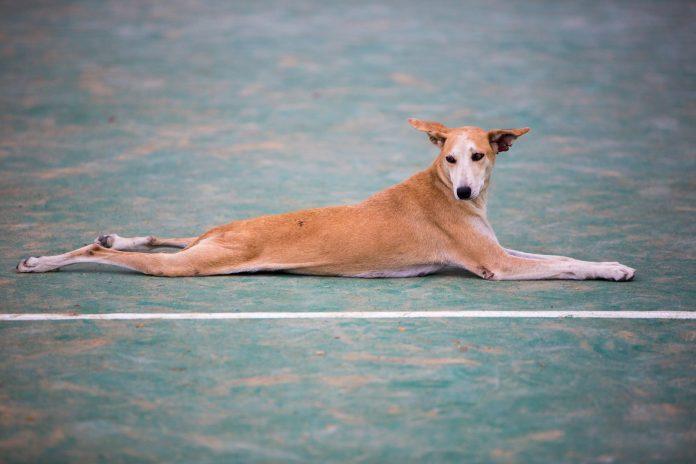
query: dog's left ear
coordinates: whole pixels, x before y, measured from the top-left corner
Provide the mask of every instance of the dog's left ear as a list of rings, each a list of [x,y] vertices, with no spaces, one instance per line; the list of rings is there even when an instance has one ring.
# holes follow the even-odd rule
[[[427,133],[431,142],[439,147],[443,146],[449,132],[449,128],[438,122],[419,120],[411,117],[408,121],[410,125],[419,130]]]
[[[513,141],[518,137],[525,134],[530,131],[530,128],[518,128],[514,129],[496,129],[488,131],[488,139],[493,149],[496,154],[503,151],[508,151],[512,145]]]

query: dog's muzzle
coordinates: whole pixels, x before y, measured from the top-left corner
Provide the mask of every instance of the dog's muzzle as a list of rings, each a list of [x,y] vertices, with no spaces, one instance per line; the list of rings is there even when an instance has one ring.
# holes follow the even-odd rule
[[[471,196],[472,191],[470,187],[466,186],[467,187],[458,187],[456,191],[456,195],[458,199],[463,200],[469,199]]]

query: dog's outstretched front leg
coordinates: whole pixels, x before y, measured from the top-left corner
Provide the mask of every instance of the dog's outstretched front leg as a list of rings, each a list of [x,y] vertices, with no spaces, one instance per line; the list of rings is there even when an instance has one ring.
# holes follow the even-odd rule
[[[563,256],[539,254],[523,252],[506,248],[504,249],[509,255],[523,258],[536,259],[547,259],[568,260],[573,260],[573,258]]]
[[[95,239],[94,243],[98,244],[103,247],[121,251],[146,251],[155,248],[162,247],[185,248],[195,241],[197,237],[177,238],[162,238],[154,236],[126,237],[122,237],[114,233],[101,235]]]
[[[488,280],[531,280],[562,279],[575,280],[598,279],[617,281],[625,281],[633,279],[636,270],[616,262],[587,262],[564,257],[531,258],[512,255],[504,249],[492,244],[483,250],[479,249],[477,253],[460,253],[460,264],[467,269]]]

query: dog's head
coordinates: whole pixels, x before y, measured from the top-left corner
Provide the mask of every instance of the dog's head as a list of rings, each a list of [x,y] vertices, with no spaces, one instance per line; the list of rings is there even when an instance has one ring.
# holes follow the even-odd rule
[[[441,149],[436,162],[437,167],[444,175],[444,180],[450,184],[454,197],[459,200],[472,200],[478,197],[487,184],[498,152],[508,151],[514,140],[528,132],[529,128],[483,130],[477,127],[469,126],[454,128],[449,128],[437,122],[409,119],[409,123],[415,128],[428,134],[430,141]]]

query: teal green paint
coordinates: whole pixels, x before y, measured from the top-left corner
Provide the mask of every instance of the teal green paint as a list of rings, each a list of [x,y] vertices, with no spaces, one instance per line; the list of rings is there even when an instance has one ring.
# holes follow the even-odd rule
[[[630,15],[621,6],[529,4],[499,16],[491,6],[474,4],[444,14],[446,6],[337,6],[307,7],[232,6],[212,3],[202,7],[180,2],[162,11],[159,5],[119,7],[117,3],[78,3],[70,7],[4,7],[2,72],[1,235],[2,294],[6,310],[71,309],[77,302],[87,311],[146,310],[150,307],[240,310],[385,309],[404,307],[423,309],[494,308],[690,309],[693,301],[694,157],[690,156],[692,116],[687,105],[693,71],[689,32],[681,8],[632,3]],[[517,249],[565,254],[592,260],[618,260],[639,269],[636,282],[624,286],[605,283],[490,283],[455,275],[386,282],[256,276],[177,281],[145,278],[87,265],[43,276],[16,276],[11,270],[22,256],[58,253],[90,241],[100,233],[194,235],[231,220],[307,207],[356,202],[430,164],[434,149],[404,121],[409,115],[488,127],[529,125],[534,129],[497,163],[489,213],[502,243]],[[497,23],[493,32],[482,26]]]
[[[16,444],[3,450],[8,461],[93,461],[99,456],[109,462],[231,462],[362,462],[686,462],[693,459],[694,322],[672,321],[491,321],[367,321],[321,322],[283,321],[100,323],[26,323],[0,326],[3,350],[0,366],[3,396],[2,437]]]
[[[693,109],[694,51],[693,13],[679,2],[514,2],[361,4],[188,2],[180,0],[164,4],[140,2],[5,3],[0,8],[0,304],[2,312],[286,311],[432,309],[694,309],[694,211]],[[533,461],[654,460],[677,461],[693,448],[693,323],[587,322],[461,321],[410,323],[399,333],[395,323],[362,321],[335,323],[153,323],[139,329],[133,324],[33,324],[0,326],[0,405],[10,405],[9,422],[0,421],[1,459],[23,462],[22,450],[67,461],[104,456],[123,461],[236,457],[246,460],[340,460]],[[428,142],[405,123],[411,116],[485,127],[531,126],[533,130],[496,164],[489,214],[502,243],[517,249],[623,262],[638,269],[636,282],[486,282],[458,272],[396,281],[261,275],[163,280],[87,264],[44,275],[17,275],[12,270],[22,256],[58,253],[91,241],[100,233],[192,235],[233,219],[315,206],[356,202],[428,165],[435,153]],[[418,366],[343,359],[350,351],[400,358],[451,357],[459,339],[502,349],[504,355],[464,353],[479,365]],[[256,376],[297,376],[288,384],[229,389],[227,397],[204,394],[225,382]],[[371,379],[366,385],[344,390],[319,378],[354,375]],[[143,407],[128,402],[129,391],[150,401]],[[347,333],[351,341],[336,348],[333,336]],[[105,345],[83,345],[82,339],[106,340]],[[332,406],[349,416],[330,416]]]

